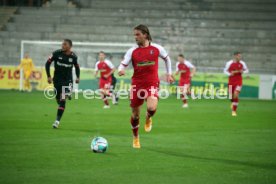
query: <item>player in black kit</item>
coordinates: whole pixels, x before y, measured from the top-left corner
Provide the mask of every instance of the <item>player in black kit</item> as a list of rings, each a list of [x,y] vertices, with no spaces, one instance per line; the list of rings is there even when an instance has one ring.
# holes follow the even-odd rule
[[[111,76],[112,76],[111,90],[112,94],[112,102],[114,105],[118,105],[118,103],[119,99],[118,94],[115,89],[116,89],[117,78],[114,76],[114,72]]]
[[[70,98],[70,93],[72,89],[73,82],[72,71],[73,66],[75,67],[76,79],[75,83],[79,83],[80,71],[79,65],[77,61],[77,56],[71,51],[72,45],[72,41],[69,39],[64,39],[63,43],[62,44],[62,49],[61,49],[54,51],[47,61],[45,65],[47,75],[48,79],[48,83],[50,84],[53,82],[56,92],[56,100],[58,104],[57,116],[55,121],[53,125],[53,128],[58,128],[60,121],[60,120],[65,109],[66,99],[66,98]],[[50,66],[53,61],[54,63],[54,77],[52,78],[50,74]]]

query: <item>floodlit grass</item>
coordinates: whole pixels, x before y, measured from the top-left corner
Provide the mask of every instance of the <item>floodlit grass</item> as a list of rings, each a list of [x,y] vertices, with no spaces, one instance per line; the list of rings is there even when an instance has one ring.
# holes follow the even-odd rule
[[[237,117],[231,117],[230,103],[226,100],[190,100],[189,109],[182,109],[180,101],[173,98],[165,100],[160,100],[157,113],[153,119],[154,125],[152,132],[148,134],[143,131],[145,107],[142,112],[140,131],[141,150],[132,149],[132,135],[129,122],[130,116],[130,110],[128,100],[122,100],[118,106],[113,106],[109,109],[102,109],[103,103],[99,100],[90,100],[80,99],[67,102],[65,111],[60,128],[56,130],[51,127],[55,118],[57,106],[54,100],[48,100],[44,98],[43,93],[38,92],[30,93],[22,93],[14,91],[0,91],[0,175],[0,183],[26,183],[30,184],[57,183],[75,184],[96,183],[135,183],[139,184],[156,183],[182,183],[219,184],[226,183],[233,184],[246,183],[250,184],[259,183],[267,183],[271,184],[276,182],[276,101],[241,100]],[[104,136],[108,141],[110,146],[105,154],[96,154],[90,151],[90,142],[94,136]]]

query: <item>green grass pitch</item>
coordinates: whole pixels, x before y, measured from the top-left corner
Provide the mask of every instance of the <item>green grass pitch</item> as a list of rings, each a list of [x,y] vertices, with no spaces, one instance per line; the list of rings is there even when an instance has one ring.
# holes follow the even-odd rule
[[[194,183],[203,184],[233,184],[246,183],[250,184],[259,183],[276,183],[276,101],[241,100],[238,112],[238,117],[230,117],[230,103],[226,100],[190,100],[190,109],[182,109],[180,101],[173,98],[165,100],[160,100],[157,113],[154,118],[154,126],[152,132],[148,134],[143,131],[145,107],[142,112],[140,135],[142,148],[138,150],[132,148],[132,137],[129,120],[130,116],[130,109],[127,100],[122,100],[118,106],[113,106],[109,109],[102,109],[103,103],[99,100],[87,100],[83,99],[68,101],[61,124],[60,129],[54,130],[51,126],[55,118],[57,106],[54,100],[46,100],[41,92],[27,93],[22,93],[14,91],[0,91],[0,184],[17,183],[37,184],[52,183],[66,184],[105,183],[118,184],[122,183],[153,184]],[[109,150],[104,154],[96,154],[90,151],[90,142],[94,136],[104,136],[109,142]]]

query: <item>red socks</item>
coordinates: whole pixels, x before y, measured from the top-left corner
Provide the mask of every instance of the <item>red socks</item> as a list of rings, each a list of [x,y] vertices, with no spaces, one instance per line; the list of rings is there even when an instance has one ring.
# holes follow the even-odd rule
[[[182,93],[181,98],[184,104],[187,104],[187,100],[183,94]]]
[[[106,95],[104,95],[103,98],[104,104],[108,106],[109,106],[109,103]]]
[[[139,117],[138,119],[134,119],[132,116],[130,120],[132,127],[133,135],[136,137],[138,137],[139,123]]]
[[[156,110],[152,111],[151,110],[147,110],[147,118],[149,118],[153,116],[155,114]]]
[[[138,137],[139,123],[139,118],[135,119],[137,118],[133,118],[132,115],[130,121],[132,128],[133,136],[136,137]],[[152,111],[151,110],[147,110],[147,118],[149,118],[153,116],[155,114],[156,110]]]
[[[240,99],[236,98],[232,100],[232,111],[236,111],[237,109],[238,104],[239,100]]]

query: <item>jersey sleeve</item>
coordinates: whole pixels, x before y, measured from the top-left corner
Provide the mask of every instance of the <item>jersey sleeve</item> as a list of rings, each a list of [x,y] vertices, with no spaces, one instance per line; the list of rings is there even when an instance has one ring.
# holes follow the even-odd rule
[[[56,59],[56,53],[54,51],[48,58],[47,62],[51,63],[52,62]]]
[[[230,61],[226,63],[224,70],[224,74],[226,74],[228,76],[232,75],[231,74],[229,71],[230,66],[232,62]]]
[[[75,73],[78,79],[79,77],[80,79],[80,67],[78,63],[78,57],[75,57],[74,61]]]
[[[118,68],[118,71],[120,71],[126,68],[132,60],[132,53],[135,48],[133,47],[134,48],[130,48],[126,53],[124,56],[124,58],[121,62]]]
[[[171,75],[172,73],[171,64],[171,60],[166,50],[160,45],[156,44],[151,44],[154,46],[157,48],[158,48],[159,52],[159,57],[160,57],[164,60],[166,69],[166,73]]]
[[[177,66],[179,66],[179,62],[177,62],[176,65],[176,70],[174,71],[178,72],[179,71],[179,67]]]
[[[110,60],[105,60],[105,62],[110,69],[114,69],[114,66]]]
[[[160,57],[164,60],[167,74],[172,74],[171,64],[171,60],[167,52],[162,46],[158,45],[159,53],[159,57]]]
[[[243,68],[243,73],[249,73],[249,69],[248,69],[246,64],[244,64],[246,63],[242,61],[241,64],[242,62]]]
[[[190,68],[195,68],[195,66],[189,61],[185,61],[186,66],[188,66]]]
[[[46,73],[48,78],[51,77],[50,72],[50,67],[51,63],[55,60],[56,56],[55,52],[53,52],[51,56],[50,55],[45,65],[45,67]]]

